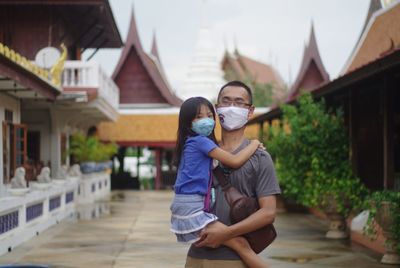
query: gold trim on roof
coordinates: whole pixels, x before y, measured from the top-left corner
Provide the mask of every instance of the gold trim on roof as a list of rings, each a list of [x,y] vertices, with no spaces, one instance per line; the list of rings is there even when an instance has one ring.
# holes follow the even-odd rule
[[[52,73],[45,69],[40,67],[24,57],[17,52],[5,45],[0,42],[0,54],[3,55],[11,61],[15,63],[44,80],[50,84],[54,85],[56,87],[61,87],[61,76],[63,69],[63,67],[67,54],[64,44],[61,45],[62,49],[63,49],[63,53],[58,61],[52,69],[57,65],[57,71]],[[62,60],[62,65],[60,64]]]
[[[62,74],[64,67],[65,60],[67,59],[67,50],[66,46],[62,43],[61,45],[62,53],[60,57],[50,70],[51,78],[52,83],[56,85],[61,86],[61,80]]]

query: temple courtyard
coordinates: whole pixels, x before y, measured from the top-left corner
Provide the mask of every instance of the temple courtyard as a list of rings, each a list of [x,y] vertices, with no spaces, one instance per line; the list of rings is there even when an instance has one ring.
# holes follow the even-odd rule
[[[0,257],[0,265],[11,264],[40,264],[52,267],[131,267],[168,268],[184,266],[188,245],[175,243],[175,237],[169,232],[169,205],[173,195],[172,191],[113,191],[111,201],[88,206],[80,209],[75,217],[64,221],[44,232],[39,234],[31,240]],[[299,214],[279,213],[275,223],[278,233],[278,238],[270,247],[261,254],[271,267],[341,267],[364,268],[394,267],[379,263],[380,255],[359,246],[343,241],[328,240],[324,236],[327,227],[327,223],[310,214]]]

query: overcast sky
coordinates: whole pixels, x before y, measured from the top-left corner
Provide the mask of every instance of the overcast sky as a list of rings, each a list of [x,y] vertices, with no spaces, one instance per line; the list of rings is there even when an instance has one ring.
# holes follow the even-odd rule
[[[207,19],[218,52],[221,57],[226,46],[232,52],[235,43],[242,54],[272,65],[278,70],[286,82],[293,82],[299,70],[305,44],[308,39],[312,20],[322,59],[331,79],[337,77],[340,71],[351,52],[360,34],[369,6],[369,0],[255,0],[206,0],[206,9]],[[160,57],[170,83],[175,90],[180,87],[192,58],[193,51],[201,23],[203,0],[109,0],[122,38],[125,42],[127,34],[132,6],[134,9],[137,25],[142,45],[146,51],[150,52],[153,31],[156,32]],[[101,63],[106,72],[111,75],[120,56],[121,49],[108,49],[99,51],[92,59]],[[89,51],[84,53],[84,59],[92,53]]]

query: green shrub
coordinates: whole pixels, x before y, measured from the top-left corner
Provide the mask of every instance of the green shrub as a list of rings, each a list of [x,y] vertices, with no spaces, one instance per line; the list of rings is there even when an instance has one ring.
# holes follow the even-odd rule
[[[270,129],[267,139],[267,146],[275,160],[277,173],[281,184],[284,196],[288,197],[303,205],[310,207],[324,207],[325,197],[329,195],[335,197],[340,213],[346,216],[352,208],[360,208],[366,191],[362,183],[353,175],[349,159],[349,143],[343,123],[343,113],[340,109],[335,112],[328,111],[324,101],[315,102],[310,94],[306,93],[298,99],[298,105],[282,105],[283,117],[282,122],[274,123]]]

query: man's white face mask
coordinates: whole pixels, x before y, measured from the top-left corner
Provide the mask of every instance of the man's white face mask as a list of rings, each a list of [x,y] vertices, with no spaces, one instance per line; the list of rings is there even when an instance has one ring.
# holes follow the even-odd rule
[[[242,108],[233,106],[230,106],[226,107],[220,107],[216,109],[218,115],[221,123],[221,125],[224,129],[229,131],[239,129],[241,128],[247,123],[248,119],[249,109],[247,108]]]

